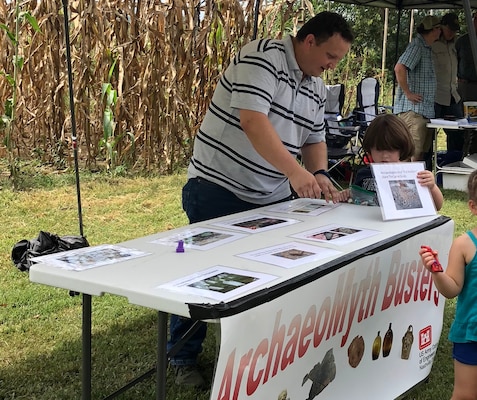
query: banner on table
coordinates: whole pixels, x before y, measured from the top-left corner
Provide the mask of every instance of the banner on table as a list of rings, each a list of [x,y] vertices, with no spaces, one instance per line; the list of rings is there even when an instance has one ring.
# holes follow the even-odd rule
[[[431,369],[441,333],[445,299],[438,292],[429,273],[423,266],[418,253],[421,244],[428,244],[439,251],[440,260],[445,264],[453,236],[454,223],[447,223],[366,256],[274,300],[244,312],[221,320],[221,344],[211,396],[212,400],[239,400],[250,399],[265,400],[360,399],[373,400],[394,399],[427,377]]]

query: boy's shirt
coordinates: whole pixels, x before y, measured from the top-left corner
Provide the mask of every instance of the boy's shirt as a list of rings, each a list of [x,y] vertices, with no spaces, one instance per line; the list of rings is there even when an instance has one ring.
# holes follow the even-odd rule
[[[366,190],[376,193],[376,182],[372,174],[370,165],[367,166],[362,168],[358,170],[355,180],[354,184]]]
[[[354,182],[354,186],[358,186],[370,192],[374,193],[374,200],[376,205],[379,205],[379,202],[377,194],[376,186],[376,182],[374,177],[372,173],[370,165],[368,165],[358,170]]]

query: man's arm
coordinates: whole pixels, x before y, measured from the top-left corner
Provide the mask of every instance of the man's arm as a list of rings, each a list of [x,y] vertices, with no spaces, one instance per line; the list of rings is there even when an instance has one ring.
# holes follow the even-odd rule
[[[407,67],[403,64],[397,63],[394,68],[396,79],[404,94],[410,102],[417,103],[422,102],[422,96],[419,94],[413,93],[409,88],[407,77]]]
[[[305,167],[308,171],[313,172],[320,170],[328,171],[328,151],[326,142],[307,144],[302,147],[301,151],[303,163]],[[347,195],[343,197],[336,189],[333,183],[323,174],[321,173],[314,176],[323,191],[325,199],[329,200],[333,200],[333,202],[346,201],[349,196]]]
[[[335,198],[333,195],[337,191],[329,180],[325,176],[315,177],[312,173],[301,167],[296,160],[283,145],[279,136],[265,114],[259,112],[248,110],[240,110],[240,120],[241,126],[245,133],[257,152],[268,162],[285,175],[289,180],[292,187],[300,197],[311,198],[320,198],[322,194],[328,199]],[[311,167],[316,165],[317,169],[323,169],[327,170],[327,160],[326,143],[324,147],[314,159],[324,157],[322,161],[311,164],[307,164]],[[310,158],[307,154],[306,146],[305,151],[304,158]],[[330,186],[334,189],[332,193]]]
[[[302,169],[295,159],[283,145],[281,140],[268,118],[265,114],[256,111],[246,110],[240,110],[240,124],[245,133],[257,152],[267,161],[289,178],[294,175],[300,173]]]
[[[312,172],[323,169],[328,171],[328,153],[327,146],[326,142],[320,142],[318,143],[308,144],[304,146],[301,151],[303,163],[305,167],[308,171]]]

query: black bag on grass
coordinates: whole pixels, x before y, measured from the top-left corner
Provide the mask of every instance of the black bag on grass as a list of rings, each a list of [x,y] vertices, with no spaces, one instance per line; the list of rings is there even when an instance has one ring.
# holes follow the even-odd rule
[[[60,236],[48,232],[40,231],[39,235],[36,239],[26,240],[21,240],[15,244],[12,250],[12,260],[16,267],[21,271],[28,271],[31,264],[30,258],[43,255],[90,246],[85,237],[79,236],[73,236],[69,235],[65,236]]]

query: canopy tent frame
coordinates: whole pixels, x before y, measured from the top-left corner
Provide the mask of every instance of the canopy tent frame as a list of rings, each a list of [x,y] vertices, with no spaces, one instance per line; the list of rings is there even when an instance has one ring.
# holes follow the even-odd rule
[[[402,11],[406,9],[463,9],[465,14],[466,24],[468,30],[475,67],[477,73],[477,42],[476,33],[473,25],[472,16],[472,8],[477,9],[477,0],[440,0],[436,1],[420,0],[399,0],[395,1],[387,0],[331,0],[335,2],[345,4],[352,4],[362,6],[381,8],[398,9],[398,20],[396,38],[396,48],[395,59],[397,62],[398,56],[398,37],[401,27],[401,21]],[[262,0],[256,0],[255,7],[255,14],[253,34],[255,40],[258,29],[258,17]],[[393,100],[394,98],[394,87],[393,89]]]

